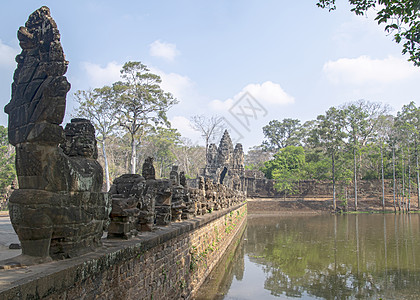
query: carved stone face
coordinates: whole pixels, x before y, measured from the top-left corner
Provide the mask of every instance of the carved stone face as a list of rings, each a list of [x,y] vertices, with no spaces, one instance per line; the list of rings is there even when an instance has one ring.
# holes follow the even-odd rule
[[[97,159],[97,148],[96,141],[94,133],[94,129],[88,120],[80,119],[73,119],[71,123],[67,125],[65,130],[66,136],[66,143],[62,147],[65,153],[70,156],[79,156],[83,157]]]
[[[71,152],[75,152],[77,156],[81,156],[91,158],[95,157],[94,156],[96,147],[95,140],[95,139],[89,136],[79,135],[72,137]]]

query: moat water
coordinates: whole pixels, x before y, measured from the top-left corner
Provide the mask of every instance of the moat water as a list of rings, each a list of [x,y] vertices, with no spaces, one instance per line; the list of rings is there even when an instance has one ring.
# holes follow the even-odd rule
[[[244,233],[211,274],[194,299],[363,299],[420,299],[420,214],[403,215],[385,214],[360,214],[358,215],[274,216],[248,215],[247,227]]]

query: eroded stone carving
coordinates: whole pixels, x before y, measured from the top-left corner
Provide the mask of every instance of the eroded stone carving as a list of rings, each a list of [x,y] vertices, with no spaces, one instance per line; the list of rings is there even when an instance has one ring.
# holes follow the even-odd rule
[[[112,201],[111,223],[108,232],[108,238],[129,238],[134,236],[140,231],[151,231],[156,226],[167,226],[171,223],[187,219],[231,206],[245,201],[245,193],[239,190],[234,190],[218,183],[214,183],[210,178],[198,177],[198,188],[191,188],[187,186],[184,172],[178,173],[178,166],[173,166],[170,175],[170,179],[154,179],[154,173],[153,158],[147,157],[143,165],[143,174],[150,179],[146,180],[143,176],[132,174],[126,174],[116,179],[110,190]]]
[[[229,134],[227,130],[225,130],[218,147],[214,144],[210,145],[208,150],[206,167],[204,173],[205,177],[211,179],[215,183],[219,183],[236,190],[245,191],[245,183],[244,154],[242,145],[238,143],[234,148]]]
[[[136,225],[138,222],[140,211],[139,207],[142,200],[145,187],[145,179],[141,176],[137,174],[126,174],[115,179],[110,189],[109,193],[112,200],[112,208],[110,216],[111,220],[108,230],[108,238],[117,237],[121,237],[127,239],[137,235],[137,230]]]
[[[63,129],[60,125],[65,113],[66,94],[71,87],[64,75],[69,63],[65,60],[56,23],[50,15],[49,9],[45,5],[30,15],[24,27],[19,28],[18,37],[22,51],[16,58],[18,65],[13,78],[11,102],[4,108],[9,117],[9,142],[16,147],[16,166],[19,188],[12,193],[9,202],[10,215],[12,224],[19,237],[22,247],[22,255],[15,260],[25,264],[37,263],[54,259],[70,257],[92,250],[100,245],[104,224],[108,218],[109,204],[107,194],[101,193],[103,176],[101,167],[96,160],[97,152],[94,128],[88,120],[75,119]]]
[[[153,157],[147,157],[142,167],[142,176],[147,180],[153,179],[152,180],[156,179],[155,174],[155,170],[153,164]]]

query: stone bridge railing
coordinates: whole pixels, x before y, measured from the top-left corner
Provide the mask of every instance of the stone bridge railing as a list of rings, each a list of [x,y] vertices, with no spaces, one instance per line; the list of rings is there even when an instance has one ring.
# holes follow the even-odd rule
[[[178,173],[178,167],[174,166],[170,174],[170,179],[156,179],[153,164],[153,159],[149,156],[143,165],[142,176],[135,174],[122,175],[115,180],[110,190],[110,196],[112,200],[111,222],[108,231],[108,238],[129,238],[136,235],[142,231],[151,231],[155,225],[165,226],[172,222],[190,219],[194,217],[236,205],[246,200],[244,192],[231,189],[221,184],[216,184],[210,179],[199,178],[198,188],[192,188],[187,186],[184,172]]]

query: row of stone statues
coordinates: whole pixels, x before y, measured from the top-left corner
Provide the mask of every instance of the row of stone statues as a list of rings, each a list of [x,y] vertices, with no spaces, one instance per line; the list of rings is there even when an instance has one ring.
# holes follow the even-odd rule
[[[70,85],[65,76],[68,64],[64,55],[57,26],[50,14],[50,9],[44,6],[30,15],[24,27],[19,28],[18,37],[22,51],[16,58],[18,64],[13,77],[11,100],[4,110],[9,115],[8,134],[9,142],[16,147],[16,166],[19,188],[14,190],[9,199],[10,219],[22,245],[22,255],[12,260],[18,264],[31,264],[81,255],[100,246],[103,233],[108,225],[108,237],[130,238],[140,231],[151,231],[155,225],[164,225],[228,206],[244,199],[242,193],[237,194],[221,185],[215,185],[200,178],[200,188],[192,189],[187,187],[185,176],[174,167],[168,179],[156,179],[152,158],[147,158],[143,166],[142,175],[124,175],[116,179],[109,193],[102,192],[103,170],[97,160],[97,150],[94,126],[86,119],[74,119],[63,129],[61,125],[65,114],[66,98]]]
[[[142,231],[152,231],[155,225],[165,226],[170,223],[188,219],[243,202],[246,195],[241,191],[231,189],[210,179],[206,180],[200,176],[198,188],[192,188],[187,186],[184,172],[178,172],[178,166],[173,166],[170,175],[170,179],[156,179],[153,164],[153,158],[149,157],[145,161],[142,170],[142,176],[135,174],[127,174],[116,178],[109,192],[112,201],[111,222],[108,229],[108,238],[129,238]]]

